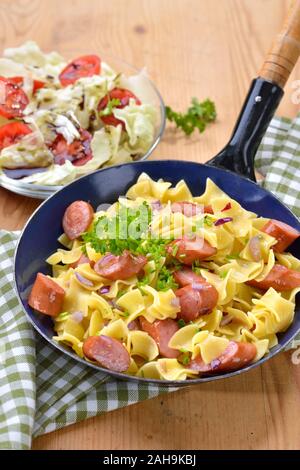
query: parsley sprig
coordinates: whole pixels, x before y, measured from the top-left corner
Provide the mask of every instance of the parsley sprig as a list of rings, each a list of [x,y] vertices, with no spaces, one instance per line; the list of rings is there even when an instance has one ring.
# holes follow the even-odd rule
[[[168,290],[169,289],[176,289],[180,286],[175,282],[172,271],[170,270],[165,266],[163,266],[159,272],[156,286],[157,290],[164,291]]]
[[[113,99],[109,99],[107,104],[105,108],[104,109],[99,111],[99,117],[111,115],[114,108],[115,108],[121,104],[121,103],[120,99],[116,98],[111,98]]]
[[[151,219],[151,209],[145,201],[142,206],[144,210],[132,209],[120,204],[118,212],[114,216],[110,217],[106,215],[101,216],[93,224],[92,230],[83,234],[83,239],[85,243],[90,243],[93,249],[97,252],[103,254],[109,252],[115,255],[120,255],[125,250],[129,250],[133,253],[138,254],[143,254],[141,247],[142,242],[147,242],[146,235]],[[136,237],[133,237],[131,231],[134,227]]]
[[[217,115],[215,106],[214,102],[209,99],[207,99],[201,102],[195,97],[191,99],[191,104],[185,113],[178,112],[174,111],[170,106],[166,106],[166,115],[168,120],[175,123],[176,127],[181,129],[187,136],[191,135],[196,128],[200,133],[204,132],[204,131],[208,123],[215,121]]]
[[[97,252],[102,254],[109,253],[116,255],[122,254],[125,249],[136,255],[143,255],[155,262],[156,267],[159,272],[156,286],[158,290],[168,290],[170,287],[175,289],[178,287],[173,278],[172,271],[165,266],[161,267],[161,259],[166,256],[166,246],[173,239],[154,238],[150,238],[147,231],[151,220],[151,209],[148,204],[144,201],[142,210],[137,209],[133,210],[122,205],[120,205],[117,213],[111,217],[104,215],[100,217],[95,221],[91,230],[82,235],[85,243],[90,243],[91,247]],[[149,272],[138,282],[139,286],[147,285],[150,280]],[[138,236],[135,238],[131,236],[130,229],[134,226]]]

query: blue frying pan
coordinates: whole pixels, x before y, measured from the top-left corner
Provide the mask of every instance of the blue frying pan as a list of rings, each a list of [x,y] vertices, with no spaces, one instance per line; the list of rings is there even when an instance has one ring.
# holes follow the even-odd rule
[[[273,195],[256,184],[254,172],[254,156],[264,133],[278,105],[283,94],[282,88],[299,54],[300,26],[300,1],[297,1],[285,25],[285,35],[281,35],[264,65],[259,77],[253,81],[229,143],[217,156],[204,165],[192,162],[172,160],[137,162],[104,169],[83,177],[65,187],[43,203],[32,216],[25,227],[19,241],[15,256],[15,284],[18,295],[29,320],[37,331],[53,346],[74,359],[90,367],[120,379],[128,379],[140,382],[160,383],[171,386],[184,386],[188,382],[170,381],[171,382],[133,377],[107,370],[81,359],[69,348],[52,340],[54,333],[51,317],[36,314],[29,306],[27,300],[29,292],[38,271],[51,274],[44,260],[58,248],[57,239],[62,232],[61,222],[65,210],[72,202],[79,199],[89,201],[95,208],[101,203],[112,203],[121,195],[125,194],[129,187],[134,184],[141,173],[146,172],[155,180],[162,178],[175,184],[183,178],[195,196],[204,192],[207,178],[211,178],[216,184],[248,210],[252,211],[263,217],[279,219],[300,231],[300,223],[290,210],[286,207]],[[232,372],[189,380],[188,385],[234,376],[258,366],[280,352],[300,331],[300,298],[296,303],[296,313],[293,323],[286,332],[278,335],[279,343],[261,360],[242,369]],[[291,245],[290,251],[300,259],[300,240]],[[294,41],[288,40],[288,36],[292,36]]]

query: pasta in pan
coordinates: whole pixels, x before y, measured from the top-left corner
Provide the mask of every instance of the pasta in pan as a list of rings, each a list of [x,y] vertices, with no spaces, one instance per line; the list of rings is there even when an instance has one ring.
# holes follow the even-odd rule
[[[300,288],[300,261],[284,250],[300,235],[296,230],[280,221],[261,218],[254,213],[246,210],[208,179],[205,192],[194,198],[185,182],[181,181],[173,188],[169,182],[153,180],[144,173],[126,194],[106,210],[95,212],[87,202],[77,200],[67,208],[63,220],[64,233],[59,240],[63,246],[49,256],[47,262],[52,268],[52,277],[38,273],[29,298],[29,303],[37,312],[53,316],[55,340],[71,347],[77,355],[110,370],[140,377],[168,380],[185,380],[207,374],[216,374],[241,368],[262,358],[277,342],[277,334],[286,330],[293,321],[295,309],[295,297]]]

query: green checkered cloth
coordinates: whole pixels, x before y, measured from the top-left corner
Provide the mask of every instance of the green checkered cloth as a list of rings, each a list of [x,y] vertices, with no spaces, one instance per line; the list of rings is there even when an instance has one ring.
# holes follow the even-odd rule
[[[118,381],[81,364],[62,354],[36,335],[26,317],[16,297],[13,286],[13,255],[19,233],[14,232],[0,231],[0,416],[0,449],[30,449],[32,438],[55,430],[87,418],[157,396],[162,393],[176,390],[152,385],[147,385],[126,381]],[[257,169],[266,176],[263,185],[278,195],[296,214],[300,216],[300,168],[295,157],[300,157],[300,118],[292,122],[284,119],[274,118],[257,155]],[[294,348],[300,344],[300,337],[289,346]]]
[[[296,216],[300,218],[300,114],[293,120],[276,117],[272,120],[260,146],[255,161],[257,170],[265,177],[262,186],[275,194],[285,205],[289,206]]]

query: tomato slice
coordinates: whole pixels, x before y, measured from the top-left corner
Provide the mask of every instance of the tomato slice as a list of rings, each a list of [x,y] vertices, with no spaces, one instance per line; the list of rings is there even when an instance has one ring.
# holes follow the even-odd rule
[[[130,99],[134,99],[137,105],[141,105],[141,101],[130,91],[126,89],[115,88],[109,92],[104,98],[102,98],[98,106],[98,110],[100,111],[106,108],[109,100],[115,99],[119,99],[120,103],[117,108],[121,109],[128,105]],[[101,116],[101,119],[105,125],[109,125],[116,126],[120,124],[125,131],[125,123],[117,118],[112,114],[105,116]]]
[[[12,79],[8,78],[0,77],[0,114],[5,117],[9,119],[15,118],[23,116],[23,112],[29,103],[29,100],[27,96],[20,86],[19,84],[15,83]]]
[[[54,156],[54,162],[59,165],[63,165],[68,159],[74,166],[81,166],[88,162],[93,157],[92,152],[90,145],[92,137],[88,131],[81,129],[80,132],[80,138],[75,140],[70,144],[68,144],[65,138],[61,134],[57,135],[56,139],[54,141],[49,147],[52,152]]]
[[[39,80],[33,80],[33,93],[34,93],[39,89],[43,88],[45,85],[45,83]],[[14,83],[20,86],[21,87],[23,86],[23,82],[24,78],[22,77],[16,76],[18,77],[11,77],[9,80]]]
[[[101,68],[101,60],[98,56],[94,55],[87,55],[78,58],[69,63],[62,71],[59,76],[59,80],[64,87],[74,83],[79,79],[84,77],[88,77],[100,74]]]
[[[33,85],[33,93],[34,93],[38,90],[44,87],[45,85],[45,83],[39,80],[34,80]]]
[[[21,122],[11,122],[0,127],[0,150],[1,150],[18,142],[26,135],[31,133],[33,131],[27,125]]]

